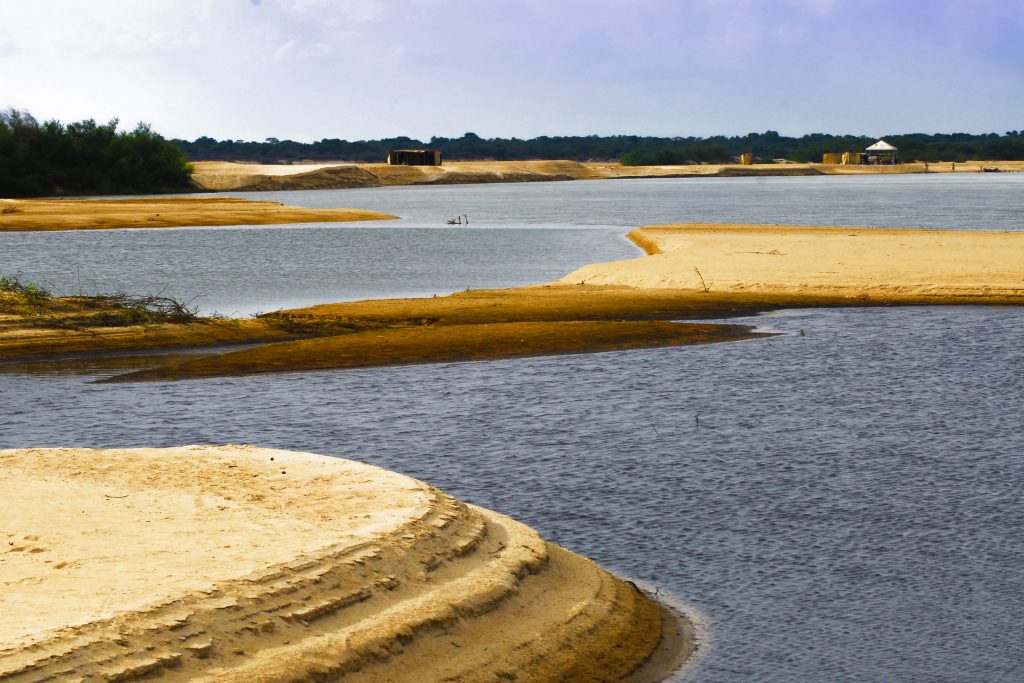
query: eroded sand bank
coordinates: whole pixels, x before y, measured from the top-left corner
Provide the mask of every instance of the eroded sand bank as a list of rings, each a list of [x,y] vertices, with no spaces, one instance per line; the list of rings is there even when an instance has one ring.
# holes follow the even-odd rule
[[[971,172],[976,173],[984,167],[1010,171],[1024,170],[1024,163],[995,161],[958,163],[908,163],[895,166],[850,166],[809,163],[742,164],[707,164],[652,166],[626,166],[611,162],[581,162],[561,160],[533,160],[529,161],[450,161],[441,166],[390,166],[384,163],[259,164],[211,161],[194,163],[193,180],[202,188],[217,191],[240,190],[248,191],[349,188],[423,184],[456,184],[642,178],[844,175]]]
[[[786,296],[820,295],[894,303],[1024,303],[1024,232],[997,232],[724,224],[681,224],[640,228],[628,235],[650,255],[636,259],[587,265],[557,281],[562,284],[615,285],[646,289],[683,289],[740,294],[768,293]]]
[[[5,490],[0,549],[0,679],[14,681],[65,679],[131,680],[160,673],[162,680],[269,681],[296,680],[390,681],[497,680],[513,675],[517,681],[617,680],[643,664],[662,639],[660,608],[640,592],[585,559],[544,541],[535,531],[505,516],[464,504],[419,481],[370,466],[334,458],[242,446],[190,448],[113,450],[51,449],[0,451],[0,484]],[[686,634],[671,647],[686,650],[692,642]]]
[[[22,200],[0,199],[0,231],[39,231],[126,228],[149,228],[195,226],[260,225],[317,222],[338,222],[391,219],[396,216],[358,209],[314,209],[284,205],[278,202],[248,200],[226,197],[168,197],[111,200],[55,199],[28,199]]]

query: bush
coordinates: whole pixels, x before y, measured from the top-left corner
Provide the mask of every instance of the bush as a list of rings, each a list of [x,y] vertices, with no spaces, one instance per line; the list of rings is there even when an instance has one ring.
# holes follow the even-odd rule
[[[65,125],[55,120],[39,124],[29,113],[11,110],[0,113],[0,196],[15,197],[58,195],[138,194],[191,190],[191,166],[178,146],[153,132],[147,124],[140,123],[132,132],[117,132],[117,119],[101,125],[90,119]]]
[[[37,304],[48,300],[52,297],[52,293],[48,290],[40,286],[33,283],[22,283],[17,276],[2,276],[0,279],[0,292],[13,294],[29,303]]]

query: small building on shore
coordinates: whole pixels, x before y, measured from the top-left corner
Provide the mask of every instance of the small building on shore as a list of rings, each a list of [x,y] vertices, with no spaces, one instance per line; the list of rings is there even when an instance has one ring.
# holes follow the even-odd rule
[[[405,150],[389,150],[387,157],[387,164],[392,165],[431,166],[438,166],[442,165],[442,154],[440,150],[432,149],[407,149]]]
[[[893,165],[897,163],[897,148],[883,140],[879,140],[865,149],[861,163],[873,165]]]
[[[864,163],[864,153],[858,152],[824,152],[822,158],[822,164],[829,165],[858,165]]]

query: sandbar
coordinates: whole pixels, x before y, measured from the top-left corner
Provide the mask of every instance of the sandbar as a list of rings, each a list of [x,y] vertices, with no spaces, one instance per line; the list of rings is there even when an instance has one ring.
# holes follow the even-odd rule
[[[246,446],[188,446],[162,449],[33,449],[0,451],[0,483],[5,491],[0,550],[0,679],[15,681],[52,679],[236,681],[326,680],[365,681],[620,680],[646,662],[663,641],[660,607],[640,591],[579,556],[543,540],[537,532],[505,516],[461,502],[424,483],[393,472],[348,460]],[[692,650],[693,639],[684,633],[682,648]]]
[[[678,323],[666,321],[559,321],[549,322],[486,323],[467,325],[436,325],[406,328],[389,328],[265,345],[243,350],[183,360],[110,378],[106,382],[170,380],[255,374],[286,371],[306,371],[430,363],[480,361],[537,356],[603,352],[749,339],[765,335],[753,332],[750,326],[738,325]]]
[[[71,329],[60,317],[11,314],[0,318],[0,361],[63,352],[277,341],[270,345],[195,358],[169,358],[165,366],[146,368],[108,381],[178,379],[304,370],[316,370],[580,353],[742,340],[762,336],[749,326],[695,324],[691,321],[751,316],[763,311],[799,307],[1024,303],[1024,232],[999,232],[715,224],[680,224],[642,228],[629,234],[649,255],[635,259],[586,266],[550,284],[513,289],[464,291],[448,296],[335,303],[271,313],[249,321],[203,321],[189,325],[94,329],[86,325]]]
[[[249,200],[227,197],[157,197],[130,199],[0,199],[0,232],[133,228],[197,227],[246,225],[268,225],[317,222],[339,222],[394,219],[392,215],[358,209],[316,209],[283,205],[279,202]]]
[[[588,265],[558,280],[560,284],[613,285],[644,289],[682,289],[791,296],[822,295],[851,299],[868,299],[883,303],[1024,303],[1024,232],[1009,232],[728,224],[679,224],[645,227],[634,231],[628,236],[648,252],[648,257]]]

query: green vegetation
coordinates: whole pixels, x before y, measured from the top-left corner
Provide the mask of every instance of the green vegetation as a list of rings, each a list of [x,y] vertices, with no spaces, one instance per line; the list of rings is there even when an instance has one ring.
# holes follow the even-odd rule
[[[193,141],[176,140],[191,161],[212,160],[270,163],[317,161],[383,162],[389,149],[430,147],[440,149],[449,160],[484,160],[564,159],[582,161],[620,161],[628,165],[730,162],[743,152],[752,152],[757,162],[770,162],[776,159],[820,162],[824,152],[862,151],[879,138],[815,133],[796,138],[769,131],[741,136],[686,137],[600,136],[538,137],[533,139],[501,138],[485,139],[471,132],[457,138],[432,137],[428,142],[405,137],[366,141],[328,139],[307,143],[269,138],[262,142],[201,137]],[[1010,131],[1005,134],[898,134],[880,136],[899,148],[901,159],[912,161],[1024,160],[1024,131]]]
[[[165,323],[189,323],[201,321],[196,308],[186,302],[160,294],[152,296],[135,296],[122,292],[103,294],[55,297],[51,291],[37,284],[22,282],[17,275],[0,276],[0,313],[12,314],[34,318],[42,323],[70,328],[160,324]]]
[[[131,132],[117,132],[117,119],[103,125],[90,120],[66,124],[53,120],[40,124],[29,113],[11,110],[0,113],[0,197],[158,193],[192,189],[190,177],[192,169],[180,147],[166,140],[141,123]]]
[[[5,293],[12,296],[8,298],[19,299],[30,304],[40,304],[48,300],[52,297],[52,293],[48,290],[40,286],[33,283],[22,283],[17,276],[2,276],[0,279],[0,293]]]

